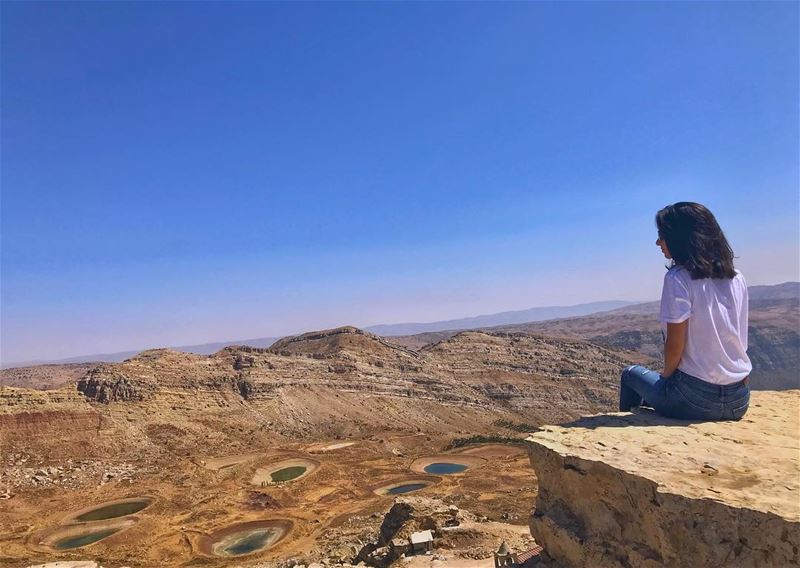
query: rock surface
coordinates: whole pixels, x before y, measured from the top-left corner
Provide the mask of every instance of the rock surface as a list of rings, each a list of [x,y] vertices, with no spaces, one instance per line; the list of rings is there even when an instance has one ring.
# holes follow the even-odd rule
[[[558,563],[571,567],[737,566],[788,566],[800,563],[800,446],[799,433],[800,391],[753,393],[749,412],[740,422],[693,423],[671,420],[646,412],[590,416],[560,427],[546,427],[527,438],[530,460],[538,476],[539,494],[530,525],[532,535]]]

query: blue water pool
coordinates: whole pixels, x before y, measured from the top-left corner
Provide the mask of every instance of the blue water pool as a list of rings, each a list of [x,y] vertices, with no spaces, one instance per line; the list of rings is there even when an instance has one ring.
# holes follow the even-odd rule
[[[468,465],[445,462],[437,462],[427,465],[424,469],[425,473],[438,474],[452,474],[461,472],[467,469]]]

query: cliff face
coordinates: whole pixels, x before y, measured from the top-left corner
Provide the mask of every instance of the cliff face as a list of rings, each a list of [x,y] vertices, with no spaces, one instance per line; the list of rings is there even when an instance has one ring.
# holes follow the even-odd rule
[[[800,391],[768,392],[754,392],[748,414],[740,422],[690,423],[665,419],[649,413],[620,413],[587,417],[561,427],[547,427],[527,438],[530,460],[538,476],[539,494],[530,522],[531,534],[559,564],[570,567],[646,567],[787,566],[800,564],[800,448],[799,433]]]

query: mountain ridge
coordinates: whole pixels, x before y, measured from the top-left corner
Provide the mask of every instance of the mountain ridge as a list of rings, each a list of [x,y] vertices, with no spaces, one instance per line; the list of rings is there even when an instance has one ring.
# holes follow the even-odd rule
[[[564,306],[544,306],[455,319],[423,323],[380,324],[371,326],[363,326],[358,328],[382,336],[410,335],[423,330],[407,333],[413,326],[430,328],[425,331],[439,331],[453,329],[466,329],[516,323],[520,323],[572,316],[585,315],[636,304],[637,302],[619,300],[586,303]],[[82,355],[60,359],[50,359],[14,362],[0,365],[0,369],[59,364],[73,364],[95,362],[122,362],[148,349],[129,350],[117,352]],[[283,336],[255,338],[167,347],[172,350],[207,355],[213,354],[225,347],[243,345],[260,348],[268,348],[281,339],[303,334],[288,334]]]
[[[520,325],[566,320],[601,314],[628,314],[649,315],[658,309],[658,301],[642,302],[633,302],[625,300],[610,300],[563,306],[546,306],[426,323],[412,323],[382,324],[357,328],[384,337],[396,337],[405,347],[409,337],[415,337],[418,348],[426,343],[420,339],[430,333],[433,342],[441,339],[442,335],[470,329],[500,329]],[[75,365],[85,363],[120,363],[148,349],[76,356],[63,359],[26,361],[0,364],[1,370],[50,365]],[[280,340],[305,334],[277,336],[166,347],[171,350],[202,355],[210,355],[230,346],[245,346],[267,349]],[[791,281],[777,284],[747,286],[751,300],[780,300],[800,298],[800,282]],[[492,318],[513,319],[518,321],[505,321],[501,323],[491,323]],[[555,313],[560,310],[563,315],[543,317],[546,313]],[[412,326],[421,326],[429,329],[413,331]],[[412,333],[402,333],[406,328],[411,329]]]
[[[578,316],[607,311],[637,304],[638,302],[619,300],[612,300],[563,306],[537,307],[521,310],[515,310],[455,319],[424,323],[412,322],[393,324],[386,324],[364,327],[365,330],[384,336],[409,335],[428,332],[458,329],[472,329],[476,327],[485,327],[546,320],[562,317]]]

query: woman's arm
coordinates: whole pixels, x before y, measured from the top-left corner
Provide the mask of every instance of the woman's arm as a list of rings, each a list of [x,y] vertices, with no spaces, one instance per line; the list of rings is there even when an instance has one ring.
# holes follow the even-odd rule
[[[665,365],[662,377],[668,377],[672,375],[678,367],[686,344],[686,335],[689,319],[679,323],[667,323],[667,334],[664,353]]]

